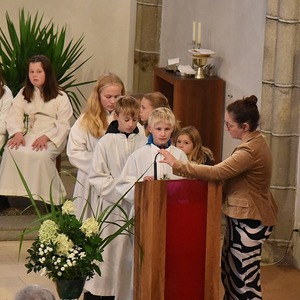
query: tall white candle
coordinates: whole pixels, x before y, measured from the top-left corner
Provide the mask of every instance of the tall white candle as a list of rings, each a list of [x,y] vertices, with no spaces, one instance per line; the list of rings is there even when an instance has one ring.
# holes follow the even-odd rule
[[[197,43],[200,44],[201,44],[201,24],[202,23],[198,22],[198,39]]]
[[[192,41],[194,42],[195,41],[196,43],[196,23],[194,20],[193,25],[193,30]]]

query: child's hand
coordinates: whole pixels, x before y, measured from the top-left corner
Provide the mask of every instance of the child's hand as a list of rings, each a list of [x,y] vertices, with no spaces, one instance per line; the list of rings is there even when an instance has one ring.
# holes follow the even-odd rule
[[[32,145],[32,150],[36,150],[37,151],[45,149],[43,148],[47,149],[47,143],[49,140],[49,138],[45,135],[43,135],[41,136],[34,141]]]
[[[154,180],[154,176],[146,176],[142,179],[145,181],[153,181]]]
[[[25,145],[25,140],[23,135],[22,132],[17,132],[12,138],[8,140],[7,145],[7,147],[11,149],[15,148],[17,150],[20,145],[26,146]]]
[[[173,165],[176,160],[176,159],[171,153],[166,150],[162,149],[159,150],[159,151],[164,157],[164,159],[159,161],[161,163],[166,163],[170,165],[172,167]]]

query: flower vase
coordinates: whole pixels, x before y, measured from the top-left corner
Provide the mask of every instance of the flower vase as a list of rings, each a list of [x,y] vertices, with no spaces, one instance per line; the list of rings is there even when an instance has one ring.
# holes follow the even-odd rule
[[[82,293],[84,286],[85,282],[85,278],[83,279],[73,279],[75,280],[62,279],[56,280],[55,285],[56,283],[56,289],[59,296],[61,300],[75,300],[79,299],[79,298]]]

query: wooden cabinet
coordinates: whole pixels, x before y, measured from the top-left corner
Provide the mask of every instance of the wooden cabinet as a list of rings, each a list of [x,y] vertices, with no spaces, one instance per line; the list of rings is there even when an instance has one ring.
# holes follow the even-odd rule
[[[192,77],[183,77],[167,71],[163,68],[156,68],[154,71],[154,91],[160,91],[168,98],[171,107],[176,117],[181,123],[181,127],[192,125],[198,129],[202,138],[203,145],[209,147],[213,152],[215,157],[216,163],[220,162],[222,157],[222,144],[224,117],[225,81],[216,76],[211,77],[207,77],[203,79],[196,79]]]

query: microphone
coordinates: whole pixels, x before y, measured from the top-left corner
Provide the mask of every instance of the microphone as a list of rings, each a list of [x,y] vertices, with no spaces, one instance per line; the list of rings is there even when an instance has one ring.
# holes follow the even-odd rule
[[[155,156],[153,164],[154,166],[154,180],[157,180],[157,160],[156,162],[157,156],[161,153],[158,152]]]

